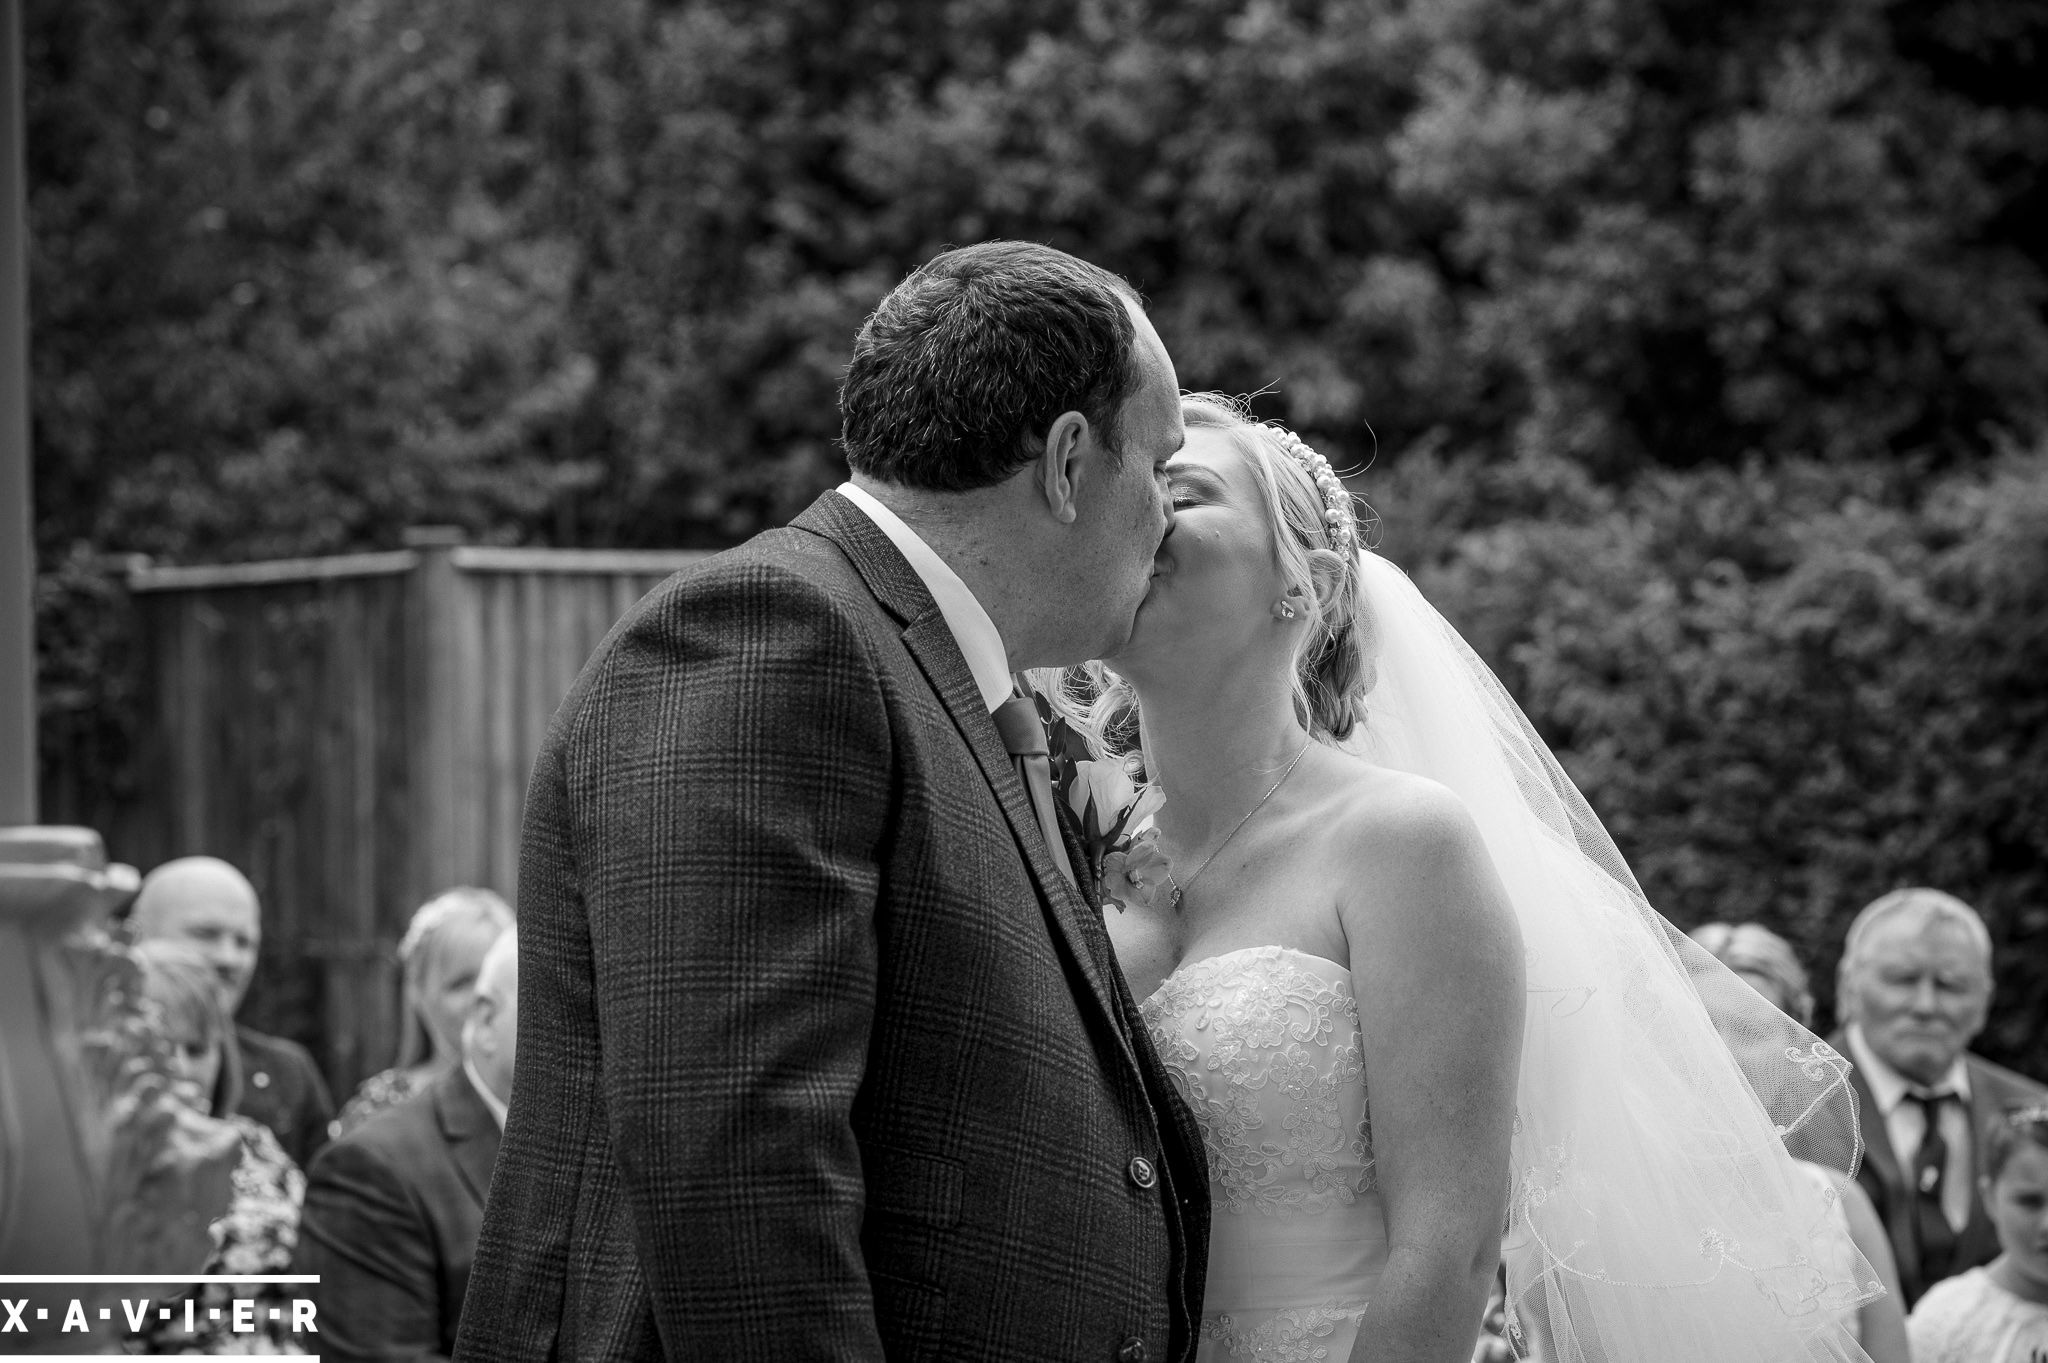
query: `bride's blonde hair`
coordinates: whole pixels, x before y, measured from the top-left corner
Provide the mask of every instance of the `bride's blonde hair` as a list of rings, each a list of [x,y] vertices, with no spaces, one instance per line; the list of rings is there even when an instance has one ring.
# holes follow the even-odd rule
[[[1213,393],[1182,395],[1182,416],[1187,428],[1222,431],[1247,459],[1267,510],[1277,562],[1296,595],[1291,601],[1306,617],[1306,627],[1296,633],[1293,680],[1296,714],[1313,737],[1325,742],[1343,742],[1364,717],[1365,699],[1374,682],[1372,626],[1361,595],[1356,553],[1366,551],[1361,539],[1375,524],[1332,479],[1341,507],[1333,506],[1302,454],[1307,448],[1286,428],[1253,420],[1244,401]],[[1138,752],[1138,702],[1131,684],[1102,662],[1092,662],[1060,673],[1056,687],[1043,687],[1056,707],[1083,733],[1095,755],[1122,759]],[[1335,525],[1326,513],[1341,513]]]

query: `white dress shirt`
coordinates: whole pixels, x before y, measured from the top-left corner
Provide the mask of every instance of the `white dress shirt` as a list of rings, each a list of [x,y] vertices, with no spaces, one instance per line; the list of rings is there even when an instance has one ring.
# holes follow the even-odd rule
[[[501,1133],[504,1129],[508,1111],[508,1103],[497,1096],[483,1079],[469,1057],[465,1055],[462,1064],[464,1073],[492,1115]]]
[[[992,713],[1012,696],[1014,686],[1006,650],[997,627],[967,585],[909,525],[871,494],[849,481],[835,489],[869,517],[899,550],[931,594],[975,680],[986,709]]]
[[[1909,1181],[1925,1134],[1925,1112],[1920,1104],[1905,1101],[1909,1094],[1954,1093],[1958,1101],[1943,1104],[1940,1113],[1940,1134],[1947,1147],[1947,1165],[1943,1172],[1942,1208],[1945,1219],[1959,1233],[1967,1223],[1972,1206],[1973,1146],[1968,1109],[1970,1090],[1967,1067],[1961,1055],[1932,1087],[1924,1087],[1905,1077],[1881,1060],[1870,1047],[1859,1026],[1852,1025],[1846,1030],[1851,1059],[1861,1071],[1884,1118],[1886,1135],[1904,1177]]]

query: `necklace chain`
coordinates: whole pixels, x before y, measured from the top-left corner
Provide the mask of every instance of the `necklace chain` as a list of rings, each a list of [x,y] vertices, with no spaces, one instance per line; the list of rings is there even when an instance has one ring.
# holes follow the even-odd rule
[[[1272,798],[1291,775],[1313,741],[1312,734],[1297,752],[1279,778],[1247,812],[1196,869],[1185,884],[1178,881],[1168,866],[1167,871],[1168,880],[1172,890],[1170,907],[1176,912],[1180,909],[1186,892],[1259,810]]]

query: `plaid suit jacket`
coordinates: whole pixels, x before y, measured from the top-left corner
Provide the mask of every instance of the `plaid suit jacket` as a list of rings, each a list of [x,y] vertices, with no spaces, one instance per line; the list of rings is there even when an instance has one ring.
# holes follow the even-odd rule
[[[669,579],[627,614],[595,652],[551,725],[528,794],[520,888],[521,1019],[514,1093],[462,1317],[457,1357],[482,1363],[541,1358],[1087,1360],[1193,1358],[1209,1218],[1201,1137],[1159,1067],[1098,920],[1057,871],[965,662],[923,584],[881,532],[844,498],[829,493],[794,523]]]

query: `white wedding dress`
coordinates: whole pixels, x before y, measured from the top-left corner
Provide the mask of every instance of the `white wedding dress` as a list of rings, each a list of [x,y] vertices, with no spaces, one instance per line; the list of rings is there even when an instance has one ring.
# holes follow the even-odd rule
[[[1868,1363],[1843,1319],[1883,1289],[1841,1229],[1829,1188],[1817,1185],[1794,1157],[1852,1170],[1861,1146],[1848,1063],[1655,913],[1600,822],[1499,682],[1397,568],[1367,551],[1358,566],[1376,673],[1363,725],[1343,747],[1376,765],[1426,776],[1452,789],[1472,813],[1516,915],[1526,951],[1526,1000],[1504,1241],[1507,1335],[1524,1356],[1571,1363]],[[1147,1028],[1204,1133],[1213,1209],[1200,1360],[1348,1360],[1385,1265],[1389,1239],[1373,1165],[1366,1075],[1352,977],[1343,965],[1288,948],[1263,945],[1183,964],[1141,1006]]]
[[[1140,1009],[1156,1048],[1202,1129],[1211,1180],[1211,1234],[1199,1363],[1228,1359],[1273,1363],[1347,1359],[1384,1263],[1387,1245],[1384,1215],[1376,1190],[1358,1012],[1349,969],[1326,959],[1286,947],[1260,945],[1185,964],[1166,979]]]

